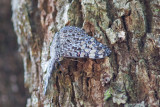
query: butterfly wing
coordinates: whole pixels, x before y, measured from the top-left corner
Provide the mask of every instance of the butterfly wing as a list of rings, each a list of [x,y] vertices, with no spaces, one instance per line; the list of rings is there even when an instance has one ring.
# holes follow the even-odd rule
[[[84,30],[81,29],[76,27],[68,26],[63,28],[59,31],[60,41],[60,56],[66,57],[83,58],[90,58],[95,59],[104,58],[104,57],[109,55],[111,52],[108,47],[107,47],[101,43],[97,41],[96,40],[96,39],[92,37],[87,35]]]

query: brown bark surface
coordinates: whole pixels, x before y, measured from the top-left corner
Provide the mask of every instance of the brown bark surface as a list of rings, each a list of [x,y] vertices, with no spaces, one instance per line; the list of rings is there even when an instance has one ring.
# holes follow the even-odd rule
[[[27,0],[12,0],[12,6],[13,14],[12,19],[14,24],[14,28],[18,38],[18,41],[23,59],[25,71],[24,75],[25,77],[25,84],[32,96],[27,101],[27,106],[51,106],[70,107],[74,106],[79,107],[84,106],[88,107],[95,106],[103,107],[118,106],[159,106],[160,93],[159,95],[160,53],[160,1],[158,0],[113,0],[39,0],[35,1]],[[112,51],[111,56],[103,59],[88,59],[64,58],[60,63],[64,69],[63,71],[59,65],[54,72],[50,81],[47,95],[43,95],[44,82],[43,78],[46,72],[47,61],[50,57],[49,52],[49,47],[56,32],[66,25],[75,26],[83,28],[90,36],[94,36],[100,42],[109,46]]]

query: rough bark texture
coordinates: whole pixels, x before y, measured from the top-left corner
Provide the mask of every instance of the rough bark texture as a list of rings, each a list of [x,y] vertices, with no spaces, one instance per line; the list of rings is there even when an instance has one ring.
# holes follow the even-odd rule
[[[159,106],[160,92],[159,87],[160,75],[160,6],[160,0],[85,0],[39,0],[35,1],[27,0],[12,0],[13,17],[12,18],[23,58],[25,73],[24,72],[25,80],[25,86],[28,87],[31,96],[27,101],[27,106],[62,106],[70,107],[74,106],[78,107],[83,106],[89,107],[94,106],[103,106],[107,107],[112,106],[131,106],[135,105],[144,106]],[[82,59],[64,58],[61,63],[64,69],[64,70],[59,69],[53,73],[48,90],[48,94],[44,96],[43,93],[44,82],[43,77],[45,73],[45,70],[49,56],[49,47],[53,37],[56,32],[65,25],[81,27],[91,36],[95,36],[96,39],[104,44],[106,44],[112,49],[112,55],[108,58],[94,60],[88,59]]]

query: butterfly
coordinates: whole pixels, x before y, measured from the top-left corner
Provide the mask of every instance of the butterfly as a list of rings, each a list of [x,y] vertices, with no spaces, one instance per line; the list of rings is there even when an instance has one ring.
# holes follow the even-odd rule
[[[50,54],[51,58],[48,65],[46,74],[44,76],[44,83],[45,81],[44,90],[44,94],[45,94],[47,89],[48,83],[48,81],[51,75],[53,69],[55,69],[55,63],[61,61],[59,60],[63,57],[81,58],[85,58],[98,59],[105,58],[105,57],[110,55],[111,54],[111,50],[105,45],[104,45],[96,40],[94,37],[88,36],[88,35],[85,31],[80,28],[72,26],[65,26],[58,32],[54,35],[52,43],[50,46]]]

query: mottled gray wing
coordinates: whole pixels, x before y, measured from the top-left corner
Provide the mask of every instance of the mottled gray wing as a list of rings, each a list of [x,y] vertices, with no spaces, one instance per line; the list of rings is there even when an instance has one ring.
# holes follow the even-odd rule
[[[101,43],[97,41],[96,40],[96,39],[92,37],[87,35],[85,31],[79,28],[70,26],[65,26],[67,27],[63,27],[59,32],[60,42],[60,56],[65,57],[83,58],[90,58],[95,59],[104,58],[105,56],[109,56],[111,52],[109,48]]]

